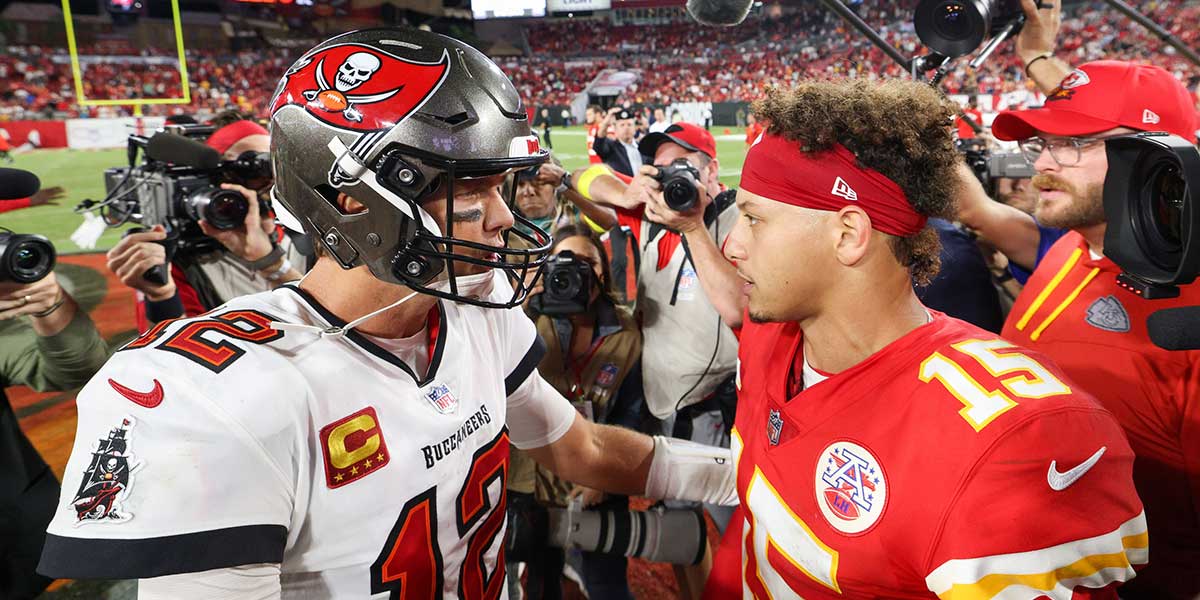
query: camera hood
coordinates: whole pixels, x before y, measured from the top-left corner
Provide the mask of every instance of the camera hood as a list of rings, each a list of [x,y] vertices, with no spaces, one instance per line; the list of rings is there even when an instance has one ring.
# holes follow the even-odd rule
[[[1136,294],[1149,298],[1173,297],[1179,293],[1175,286],[1191,283],[1200,271],[1200,150],[1183,138],[1164,132],[1147,132],[1106,139],[1108,168],[1104,186],[1104,207],[1108,225],[1105,237],[1105,254],[1123,269],[1121,283]]]

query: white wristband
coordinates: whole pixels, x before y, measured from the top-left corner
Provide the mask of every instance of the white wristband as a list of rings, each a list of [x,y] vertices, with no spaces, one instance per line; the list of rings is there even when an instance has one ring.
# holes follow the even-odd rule
[[[654,436],[654,451],[648,476],[645,495],[650,498],[695,501],[726,506],[737,505],[736,472],[731,450],[678,439]]]

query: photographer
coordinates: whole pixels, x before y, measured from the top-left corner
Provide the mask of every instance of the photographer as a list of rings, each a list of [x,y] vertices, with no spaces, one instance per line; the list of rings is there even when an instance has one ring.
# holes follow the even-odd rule
[[[127,235],[107,253],[108,268],[126,285],[139,291],[138,324],[140,331],[146,331],[155,323],[174,318],[199,315],[235,297],[265,291],[301,277],[305,260],[293,243],[275,224],[272,212],[263,210],[272,181],[268,178],[256,178],[251,180],[223,183],[220,188],[240,192],[249,205],[243,225],[230,229],[219,229],[204,220],[198,222],[203,234],[220,243],[221,249],[200,254],[184,253],[168,257],[165,243],[169,232],[159,224],[150,230]],[[212,123],[219,127],[205,142],[219,152],[224,160],[235,160],[245,152],[268,152],[270,148],[269,134],[263,127],[231,111],[220,115]],[[165,282],[160,284],[147,280],[145,274],[149,268],[170,262]]]
[[[639,370],[642,342],[635,320],[616,302],[606,251],[594,234],[584,224],[571,224],[558,228],[542,284],[532,290],[531,306],[536,315],[537,330],[548,350],[537,367],[544,378],[573,404],[577,410],[591,421],[637,428],[641,398]],[[526,454],[513,449],[509,485],[514,510],[527,503],[564,507],[575,497],[584,508],[620,510],[629,508],[627,496],[612,496],[558,479],[546,468],[536,465]],[[626,558],[584,551],[582,575],[588,595],[592,600],[633,598],[626,580]],[[527,565],[527,596],[532,599],[561,597],[561,577],[564,560],[563,550],[548,546],[534,556],[522,557]]]
[[[524,170],[515,174],[516,188],[515,204],[517,211],[535,225],[551,233],[560,225],[580,222],[583,216],[595,223],[606,223],[615,222],[615,213],[610,209],[590,203],[580,202],[577,193],[568,187],[570,177],[557,158],[552,155],[548,161],[537,168]]]
[[[59,284],[53,272],[32,283],[18,284],[4,273],[0,273],[0,473],[4,474],[0,492],[0,570],[0,598],[24,599],[37,597],[52,580],[33,573],[45,539],[45,530],[57,505],[60,486],[54,474],[19,428],[17,417],[2,390],[8,386],[27,385],[39,391],[66,390],[83,385],[102,366],[107,355],[107,346],[88,316]]]
[[[662,133],[648,134],[639,145],[640,153],[653,159],[654,166],[643,166],[626,188],[613,177],[585,172],[571,182],[584,198],[617,208],[617,222],[630,229],[641,252],[637,302],[644,342],[642,379],[647,407],[653,416],[663,421],[664,434],[708,444],[727,446],[736,396],[733,380],[738,344],[731,328],[740,326],[743,308],[736,268],[721,255],[720,247],[736,221],[735,192],[720,185],[715,139],[709,132],[691,123],[675,122]],[[708,564],[688,571],[687,580],[679,579],[686,596],[688,588],[700,589]],[[719,507],[706,506],[720,530],[724,528],[731,512]],[[693,187],[695,192],[689,206],[671,207]],[[612,193],[624,188],[620,197]]]
[[[1137,131],[1167,131],[1187,138],[1196,128],[1192,101],[1180,82],[1162,68],[1117,61],[1098,61],[1079,66],[1051,92],[1044,108],[1002,112],[993,123],[993,133],[1000,140],[1017,140],[1037,171],[1032,183],[1039,195],[1035,211],[1036,224],[1070,230],[1044,253],[1007,320],[1002,334],[1009,340],[1046,354],[1119,420],[1137,457],[1132,471],[1155,548],[1150,565],[1122,590],[1122,598],[1193,599],[1200,591],[1200,454],[1200,352],[1169,352],[1152,345],[1145,322],[1151,312],[1175,306],[1200,304],[1200,285],[1184,286],[1178,299],[1150,301],[1128,292],[1117,283],[1120,268],[1104,256],[1106,225],[1103,193],[1108,164],[1104,140]],[[1006,206],[1006,210],[1020,215],[1027,238],[1036,236],[1034,220]],[[1029,64],[1031,73],[1056,63],[1049,58]],[[1048,22],[1057,22],[1058,8],[1046,12]]]

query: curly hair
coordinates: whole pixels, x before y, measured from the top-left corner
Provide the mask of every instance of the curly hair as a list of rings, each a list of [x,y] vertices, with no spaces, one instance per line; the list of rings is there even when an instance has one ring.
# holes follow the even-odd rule
[[[918,213],[931,217],[953,218],[955,189],[954,168],[959,159],[950,128],[958,107],[930,86],[915,81],[893,80],[880,83],[860,80],[812,80],[802,82],[789,91],[769,87],[765,98],[752,105],[753,113],[768,124],[771,132],[799,143],[805,152],[824,151],[839,143],[855,155],[859,164],[883,174],[897,184]],[[890,247],[897,260],[909,269],[915,282],[925,284],[935,276],[939,267],[940,245],[935,231],[928,227],[915,235],[903,238],[890,236]]]

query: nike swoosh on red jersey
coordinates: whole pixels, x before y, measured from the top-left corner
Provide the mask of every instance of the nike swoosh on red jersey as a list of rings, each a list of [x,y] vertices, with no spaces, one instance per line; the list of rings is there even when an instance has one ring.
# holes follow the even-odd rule
[[[156,379],[153,380],[154,384],[154,388],[148,392],[139,392],[118,383],[110,378],[108,382],[113,389],[124,397],[138,405],[148,408],[154,408],[161,404],[164,396],[162,384]]]
[[[1100,459],[1106,450],[1106,447],[1101,447],[1098,451],[1082,463],[1071,469],[1062,473],[1058,472],[1056,466],[1056,461],[1052,461],[1047,474],[1047,480],[1050,487],[1056,491],[1061,491],[1070,486],[1092,468]]]

